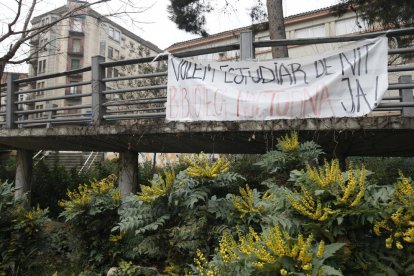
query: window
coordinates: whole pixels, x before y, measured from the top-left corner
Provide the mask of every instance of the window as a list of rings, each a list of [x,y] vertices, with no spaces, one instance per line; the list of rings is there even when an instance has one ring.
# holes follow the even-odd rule
[[[108,34],[109,37],[114,40],[118,42],[120,42],[120,31],[117,30],[111,27],[109,27]]]
[[[41,74],[46,72],[46,60],[42,60],[38,61],[38,74]]]
[[[112,68],[107,68],[106,78],[107,77],[108,78],[112,78],[113,76],[113,69],[115,68],[110,67]]]
[[[79,69],[80,67],[80,60],[78,59],[72,59],[71,62],[71,70]]]
[[[114,50],[113,55],[113,59],[118,60],[119,58],[119,54],[120,54],[119,50],[115,49]]]
[[[119,77],[119,70],[115,68],[113,68],[113,76],[115,77]]]
[[[71,95],[78,94],[79,90],[78,92],[78,86],[71,86],[69,92]],[[70,81],[70,84],[78,83],[76,81]]]
[[[43,88],[45,87],[45,83],[44,81],[40,81],[42,82],[38,82],[36,85],[37,90],[38,89]],[[39,91],[35,92],[35,95],[38,96],[42,96],[44,95],[44,91],[40,90],[42,91]]]
[[[74,39],[76,38],[72,39],[72,52],[75,53],[80,53],[81,51],[81,40],[79,39]]]
[[[76,17],[72,19],[71,26],[71,31],[78,32],[82,32],[83,30],[83,22],[82,18],[78,18]]]
[[[34,113],[35,118],[42,118],[43,116],[43,112],[36,112],[38,113]],[[35,110],[43,110],[43,105],[36,105],[35,108]]]
[[[113,59],[114,53],[114,49],[112,47],[108,47],[108,58]]]
[[[40,50],[43,51],[47,51],[48,38],[47,40],[47,38],[44,38],[40,39]]]
[[[295,30],[295,38],[307,38],[320,37],[324,37],[326,36],[325,27],[324,25],[320,25],[316,26],[302,29]]]
[[[350,18],[348,19],[340,20],[335,22],[335,29],[336,35],[342,35],[354,33],[367,30],[367,25],[366,21],[362,20],[357,21],[357,18]]]
[[[49,24],[49,19],[47,16],[45,19],[44,17],[41,21],[41,26],[44,26]]]
[[[109,46],[108,49],[108,53],[107,57],[114,60],[118,60],[120,55],[120,54],[119,50],[113,48]]]

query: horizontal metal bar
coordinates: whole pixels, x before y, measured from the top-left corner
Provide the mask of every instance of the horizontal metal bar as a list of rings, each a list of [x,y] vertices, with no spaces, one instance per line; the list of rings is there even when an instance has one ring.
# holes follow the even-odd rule
[[[388,97],[383,97],[382,100],[400,100],[403,98],[399,96],[390,96]]]
[[[390,49],[388,50],[388,54],[401,54],[410,53],[414,53],[414,47],[409,47],[407,48],[402,48]]]
[[[372,111],[374,112],[387,111],[400,111],[403,109],[401,108],[376,108]]]
[[[0,125],[5,125],[7,123],[5,122],[0,122]]]
[[[31,123],[22,125],[22,128],[29,128],[39,126],[43,126],[49,124],[49,122],[45,122],[47,123]],[[50,124],[54,125],[67,124],[76,123],[80,123],[85,124],[85,122],[83,121],[66,121],[62,122],[58,121],[54,121]],[[86,123],[88,123],[87,121]]]
[[[106,120],[128,119],[149,118],[162,118],[166,116],[166,113],[164,112],[160,112],[156,113],[139,114],[121,115],[105,115],[102,117]]]
[[[241,49],[238,43],[236,44],[231,44],[223,46],[212,47],[210,48],[200,49],[182,52],[173,53],[174,56],[182,58],[185,57],[190,57],[194,56],[210,54],[215,53]],[[159,56],[154,56],[142,58],[133,59],[117,61],[107,62],[101,63],[100,65],[105,68],[112,67],[127,65],[137,64],[142,63],[151,62],[157,57],[156,61],[166,60],[168,57],[168,55],[161,55]]]
[[[148,86],[125,89],[111,90],[106,90],[102,91],[102,94],[110,94],[123,93],[139,91],[152,90],[166,89],[167,87],[167,85],[157,85],[153,86]]]
[[[388,90],[392,90],[407,89],[414,88],[414,83],[397,83],[393,84],[389,84],[388,89]]]
[[[144,112],[158,110],[163,110],[166,108],[164,107],[160,107],[158,108],[137,109],[128,109],[112,110],[108,110],[107,108],[106,112],[107,114],[120,113],[138,112]]]
[[[79,86],[90,85],[91,83],[91,81],[85,81],[83,82],[79,82],[62,85],[56,86],[47,87],[43,88],[39,88],[27,90],[15,92],[15,94],[24,94],[37,92],[42,91],[46,91],[50,90],[66,88],[71,87]]]
[[[73,98],[77,98],[88,97],[92,95],[92,93],[88,93],[86,94],[81,94],[69,95],[53,97],[49,97],[36,99],[30,100],[19,101],[13,102],[16,104],[23,104],[39,102],[54,100],[69,99]]]
[[[393,30],[376,32],[356,35],[349,36],[331,37],[306,38],[296,39],[282,39],[261,41],[253,42],[253,46],[256,48],[268,47],[277,46],[300,45],[320,44],[329,43],[345,42],[354,41],[370,38],[374,38],[382,35],[386,35],[388,37],[405,35],[414,33],[414,28],[410,27],[411,28],[406,28]]]
[[[389,108],[410,107],[414,107],[414,102],[401,102],[397,103],[381,103],[376,107],[383,108]]]
[[[161,97],[159,98],[152,98],[142,99],[127,101],[108,102],[106,102],[102,104],[104,107],[117,106],[125,106],[138,104],[157,103],[165,103],[167,98],[165,97]]]
[[[79,69],[73,70],[57,73],[50,74],[44,75],[28,78],[16,80],[15,83],[19,84],[22,83],[27,83],[45,79],[55,78],[57,77],[68,76],[78,74],[89,71],[91,71],[91,66],[89,66]]]
[[[166,72],[158,72],[160,73],[142,74],[144,75],[126,76],[122,77],[106,78],[102,79],[103,82],[119,81],[126,80],[136,79],[149,78],[162,76],[166,76],[169,74]]]
[[[76,117],[82,117],[91,118],[92,116],[92,114],[85,114],[79,113],[76,113],[72,114],[58,114],[53,117],[55,118],[59,118]]]
[[[0,116],[2,116],[6,115],[6,112],[2,112],[1,111]]]
[[[392,66],[388,66],[388,72],[392,72],[413,71],[414,69],[414,65],[410,64],[411,65],[406,65]]]
[[[74,106],[68,106],[52,108],[39,109],[35,110],[30,110],[16,111],[15,114],[27,114],[45,112],[52,111],[67,110],[78,109],[82,109],[91,108],[91,105],[78,105]]]
[[[69,122],[67,121],[78,122],[91,121],[91,118],[63,118],[59,119],[48,119],[32,120],[28,120],[16,121],[13,123],[20,124],[36,123],[61,122]]]

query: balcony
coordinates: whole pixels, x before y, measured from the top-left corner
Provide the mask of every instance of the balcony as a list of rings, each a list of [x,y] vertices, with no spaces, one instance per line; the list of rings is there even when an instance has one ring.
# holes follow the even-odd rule
[[[69,36],[76,36],[83,37],[85,35],[83,31],[83,29],[73,29],[69,30]]]
[[[66,53],[70,56],[77,57],[82,57],[84,56],[83,49],[80,50],[82,51],[76,51],[70,50]]]

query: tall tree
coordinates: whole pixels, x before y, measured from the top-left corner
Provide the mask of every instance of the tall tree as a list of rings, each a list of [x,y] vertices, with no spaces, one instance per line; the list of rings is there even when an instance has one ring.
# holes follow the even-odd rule
[[[0,7],[8,10],[7,17],[0,18],[0,76],[2,76],[7,65],[20,64],[30,61],[35,52],[29,52],[28,47],[23,55],[19,54],[20,50],[29,44],[32,39],[46,32],[57,24],[61,24],[67,19],[84,14],[91,7],[99,4],[112,2],[109,0],[81,1],[67,1],[74,4],[67,5],[67,9],[60,14],[58,18],[42,25],[31,25],[30,22],[34,17],[36,10],[39,10],[43,0],[0,0]],[[104,16],[118,16],[124,14],[130,14],[144,11],[146,9],[135,7],[132,1],[126,1],[120,0],[119,8]]]
[[[205,14],[214,10],[211,4],[212,0],[170,0],[170,5],[167,7],[170,14],[170,19],[177,24],[178,28],[196,34],[207,36],[208,34],[205,28],[206,21]],[[282,0],[266,0],[267,14],[268,15],[270,39],[285,39],[286,35],[285,31]],[[287,46],[272,47],[272,54],[273,58],[288,57]],[[262,7],[264,6],[262,0],[257,0],[256,4],[252,10],[252,18],[255,18],[259,13],[264,14]],[[229,5],[229,2],[226,0],[224,4]]]

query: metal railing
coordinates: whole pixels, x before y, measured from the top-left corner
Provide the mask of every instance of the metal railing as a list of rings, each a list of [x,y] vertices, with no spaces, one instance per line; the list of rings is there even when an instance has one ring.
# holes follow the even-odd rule
[[[38,127],[50,127],[63,124],[100,125],[110,121],[116,121],[138,119],[165,118],[165,113],[167,72],[165,64],[161,66],[154,66],[153,61],[155,57],[148,57],[106,62],[104,57],[94,56],[90,67],[59,73],[41,75],[29,78],[19,79],[17,74],[9,74],[7,84],[1,86],[1,103],[7,107],[0,109],[0,126],[8,129]],[[183,52],[173,53],[178,57],[192,57],[231,51],[240,51],[241,58],[252,57],[256,49],[285,45],[292,46],[348,42],[385,35],[389,38],[410,35],[414,35],[414,28],[403,29],[349,36],[302,39],[272,40],[254,42],[250,35],[250,39],[243,39],[243,32],[241,36],[240,43]],[[399,116],[414,116],[413,82],[411,74],[403,73],[395,83],[391,83],[387,89],[400,91],[384,98],[374,111],[396,111]],[[405,64],[389,66],[387,72],[414,72],[414,64],[409,62]],[[39,87],[35,84],[45,81],[63,77],[67,83],[53,86]],[[414,53],[414,47],[389,49],[388,55],[404,55]],[[127,67],[141,73],[136,74],[132,73],[116,76],[112,76],[107,73]],[[168,56],[158,56],[157,62],[165,60]],[[74,75],[79,82],[73,83],[69,81]],[[81,73],[82,80],[78,80]],[[78,93],[81,87],[82,91]]]

